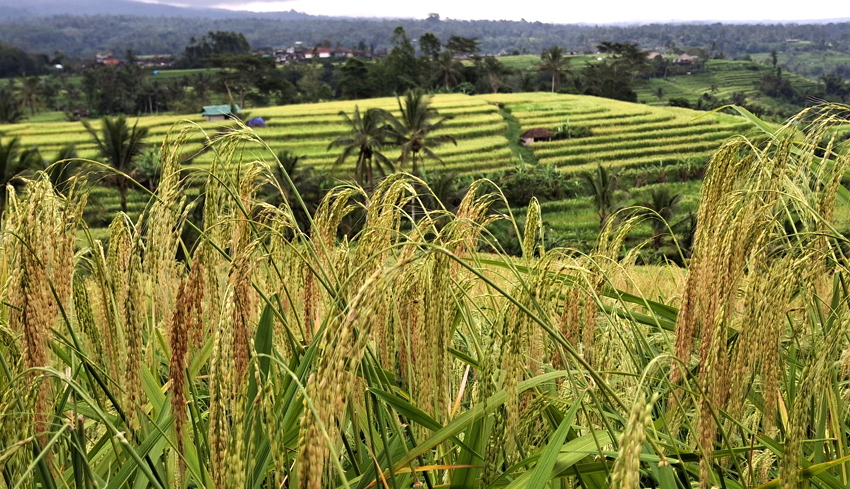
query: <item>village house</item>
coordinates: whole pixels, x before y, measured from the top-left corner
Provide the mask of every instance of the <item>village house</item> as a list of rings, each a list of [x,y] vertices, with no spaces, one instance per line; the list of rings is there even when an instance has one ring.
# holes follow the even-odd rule
[[[136,64],[142,67],[166,67],[171,66],[174,62],[173,56],[167,55],[151,55],[147,56],[139,56],[136,61]]]
[[[227,104],[222,105],[204,106],[201,116],[202,115],[206,121],[221,121],[235,117],[232,113],[239,114],[243,112],[237,103],[232,106]]]
[[[332,57],[335,49],[322,47],[317,47],[312,50],[306,52],[304,57],[307,59],[312,59],[313,57],[317,57],[321,59],[324,59]]]
[[[520,135],[520,143],[525,146],[528,146],[533,143],[541,141],[551,141],[556,135],[550,131],[543,128],[534,128],[525,132]]]
[[[113,56],[111,52],[105,53],[96,53],[96,63],[101,65],[108,66],[116,66],[120,64],[120,60]]]
[[[682,64],[694,64],[698,58],[697,56],[692,56],[687,54],[683,54],[673,60],[673,63]]]
[[[659,56],[663,59],[667,59],[667,56],[668,55],[653,51],[647,55],[647,59],[649,60],[653,60],[657,57]]]

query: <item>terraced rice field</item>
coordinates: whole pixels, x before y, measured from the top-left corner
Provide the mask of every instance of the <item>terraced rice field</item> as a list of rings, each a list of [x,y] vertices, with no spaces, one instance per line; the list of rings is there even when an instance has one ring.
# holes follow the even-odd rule
[[[723,114],[707,114],[679,108],[660,108],[586,96],[527,94],[487,96],[489,100],[502,103],[519,124],[521,132],[538,126],[554,131],[557,126],[564,123],[590,129],[592,136],[531,144],[531,150],[541,164],[553,164],[566,174],[575,174],[595,168],[598,163],[622,170],[651,165],[673,165],[706,157],[718,148],[729,137],[751,129],[751,125],[742,118]]]
[[[446,162],[445,168],[435,162],[426,162],[426,169],[448,170],[468,175],[479,174],[514,165],[515,135],[534,126],[553,130],[562,123],[589,128],[592,133],[589,137],[533,144],[531,151],[540,164],[555,164],[562,172],[575,176],[600,164],[617,170],[670,168],[706,158],[728,138],[751,129],[751,125],[741,118],[722,114],[707,114],[684,109],[633,104],[594,97],[542,93],[468,96],[462,95],[441,95],[433,97],[433,104],[441,114],[455,116],[446,126],[445,133],[458,137],[458,146],[444,145],[436,151]],[[397,113],[396,99],[386,98],[356,101],[274,107],[250,110],[250,117],[264,117],[268,127],[255,129],[273,151],[288,150],[307,157],[305,163],[320,171],[330,170],[339,150],[327,151],[328,143],[347,133],[338,112],[351,113],[358,104],[361,110],[377,106]],[[20,136],[23,148],[37,146],[49,159],[65,144],[75,143],[80,157],[96,159],[97,155],[89,136],[80,123],[58,122],[30,122],[0,128],[0,137]],[[553,232],[591,241],[599,222],[588,197],[544,204],[545,217]],[[141,117],[137,124],[149,128],[149,142],[156,144],[176,125],[191,123],[209,134],[228,127],[228,123],[203,121],[199,116],[182,119],[177,115]],[[187,153],[200,152],[187,168],[205,170],[212,161],[212,154],[201,152],[205,135],[198,130],[189,139],[184,149]],[[93,190],[91,207],[112,211],[119,207],[119,198],[114,188],[100,187]],[[143,210],[149,199],[144,192],[131,192],[128,196],[129,211],[134,217]],[[700,182],[689,182],[670,189],[693,196],[685,201],[688,207],[695,206]],[[644,189],[623,189],[623,205],[640,201],[649,190]],[[342,180],[350,177],[355,158],[351,158],[335,175]],[[500,104],[510,113],[510,125],[500,113]],[[200,191],[199,185],[189,189],[191,199]],[[399,152],[389,148],[386,155],[393,159]],[[269,158],[258,151],[250,157]]]
[[[601,164],[616,173],[629,170],[653,173],[663,170],[674,173],[677,168],[689,166],[698,161],[704,161],[731,136],[752,131],[752,125],[742,118],[724,114],[707,114],[686,109],[648,106],[592,97],[536,93],[532,94],[490,95],[484,97],[493,102],[502,104],[523,131],[536,127],[541,127],[553,131],[561,124],[568,123],[572,126],[589,128],[592,134],[587,137],[532,143],[530,149],[540,164],[554,164],[564,173],[576,176]],[[556,202],[547,202],[542,205],[544,224],[551,236],[558,236],[572,245],[592,242],[600,226],[590,196]],[[640,188],[621,188],[617,195],[620,205],[625,206],[648,200],[650,191],[661,186],[667,187],[671,193],[681,193],[683,197],[680,207],[682,214],[697,207],[700,185],[699,181],[678,182],[672,180]],[[637,233],[649,235],[648,227]]]
[[[339,153],[338,149],[326,151],[330,142],[346,134],[346,128],[341,122],[340,111],[351,113],[358,104],[362,110],[371,107],[380,107],[399,115],[395,98],[385,98],[346,102],[337,102],[251,109],[250,117],[264,117],[268,127],[255,129],[273,151],[288,150],[307,157],[304,163],[320,170],[330,170]],[[449,144],[439,148],[437,152],[445,161],[445,167],[436,162],[426,162],[426,168],[441,168],[462,173],[485,171],[511,164],[512,154],[502,134],[507,130],[507,124],[499,114],[498,107],[480,98],[457,95],[442,95],[434,98],[433,105],[443,115],[455,116],[445,126],[445,132],[458,138],[458,146]],[[79,122],[62,122],[40,123],[25,122],[21,124],[0,127],[0,137],[20,136],[22,148],[38,147],[44,156],[50,158],[64,145],[75,143],[79,157],[97,160],[97,153],[90,136]],[[153,144],[160,143],[168,132],[189,122],[209,134],[228,127],[230,123],[204,121],[200,116],[183,116],[167,115],[142,117],[138,121],[138,125],[149,129],[149,141]],[[93,205],[115,210],[119,207],[119,197],[112,188],[96,188],[93,193]],[[131,215],[140,214],[149,199],[143,192],[129,192],[128,197],[128,210]],[[189,138],[184,148],[185,155],[203,150],[204,133],[196,130]],[[191,169],[204,170],[212,163],[213,154],[201,152],[191,163]],[[351,175],[356,157],[351,157],[336,173],[341,180]],[[384,153],[391,159],[398,157],[398,150],[389,149]],[[92,121],[94,127],[99,128],[99,121]],[[199,191],[197,187],[189,190],[193,193]],[[265,159],[270,155],[256,155]]]
[[[769,109],[778,109],[795,111],[794,107],[784,102],[763,95],[758,91],[757,86],[764,75],[773,69],[768,65],[742,61],[720,60],[709,60],[704,71],[672,76],[647,80],[638,80],[635,85],[639,102],[651,105],[667,105],[670,98],[685,98],[693,105],[706,92],[719,99],[728,99],[734,92],[743,92],[751,102],[755,102]],[[787,79],[802,93],[807,93],[818,88],[816,83],[801,76],[788,72],[783,72],[783,77]],[[664,94],[660,99],[656,94],[660,87]]]

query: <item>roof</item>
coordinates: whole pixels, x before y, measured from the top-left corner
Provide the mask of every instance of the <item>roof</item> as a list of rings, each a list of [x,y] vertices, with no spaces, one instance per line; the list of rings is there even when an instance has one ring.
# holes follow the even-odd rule
[[[222,105],[204,106],[203,109],[202,115],[207,116],[224,116],[231,115],[231,105],[227,104]],[[238,104],[234,105],[235,111],[238,114],[242,112]]]
[[[520,137],[524,139],[529,138],[536,138],[534,139],[543,138],[551,138],[555,137],[554,133],[542,128],[533,128],[521,134]]]

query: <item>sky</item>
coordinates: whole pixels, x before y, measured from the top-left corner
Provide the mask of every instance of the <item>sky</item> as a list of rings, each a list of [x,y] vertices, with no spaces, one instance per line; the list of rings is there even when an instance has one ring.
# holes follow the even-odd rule
[[[796,0],[713,0],[709,2],[689,0],[648,0],[638,1],[610,0],[604,1],[582,0],[578,1],[552,0],[524,1],[494,0],[485,2],[465,0],[431,0],[427,2],[392,0],[355,1],[347,0],[147,0],[177,5],[224,8],[234,10],[271,11],[294,10],[316,15],[366,17],[425,18],[431,12],[438,13],[444,18],[462,19],[515,20],[539,21],[550,23],[608,23],[662,21],[751,21],[780,20],[784,21],[850,18],[850,2],[842,0],[818,0],[811,2]]]

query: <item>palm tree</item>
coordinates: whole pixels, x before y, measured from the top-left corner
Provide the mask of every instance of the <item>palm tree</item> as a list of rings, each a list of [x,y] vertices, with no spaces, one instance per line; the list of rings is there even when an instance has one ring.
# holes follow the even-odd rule
[[[35,115],[38,108],[43,106],[44,104],[41,98],[41,79],[37,76],[31,76],[29,77],[22,77],[21,82],[21,89],[19,93],[22,105],[30,109],[31,115]]]
[[[682,194],[671,194],[669,189],[664,187],[660,187],[650,191],[650,200],[635,204],[637,208],[636,212],[646,216],[650,223],[653,233],[653,248],[656,250],[660,249],[663,243],[663,235],[674,215],[682,198]]]
[[[33,166],[33,164],[36,160],[35,155],[38,154],[36,149],[23,151],[20,150],[20,137],[17,136],[7,141],[5,146],[0,139],[0,218],[2,218],[5,208],[7,197],[7,187],[19,174]]]
[[[82,121],[86,129],[91,135],[100,155],[104,159],[104,163],[114,169],[113,180],[118,189],[121,199],[121,206],[122,212],[127,213],[126,194],[130,184],[128,175],[134,170],[134,164],[136,160],[142,153],[145,147],[144,141],[149,129],[138,127],[137,122],[131,129],[127,124],[125,116],[120,116],[113,119],[103,116],[100,138],[97,132],[87,121]]]
[[[595,208],[600,220],[600,227],[603,227],[609,216],[615,210],[616,204],[615,188],[616,186],[616,176],[610,174],[607,169],[597,164],[597,169],[593,172],[586,172],[582,174],[582,178],[586,181],[589,190],[593,199]]]
[[[0,87],[0,124],[7,123],[11,124],[19,122],[23,118],[24,114],[21,110],[21,105],[20,97],[8,87]]]
[[[301,162],[306,159],[306,155],[299,155],[287,150],[282,150],[277,153],[277,158],[280,164],[271,164],[271,179],[267,180],[258,190],[258,194],[263,201],[270,205],[278,207],[285,202],[288,203],[296,222],[301,230],[305,232],[310,229],[310,223],[309,216],[314,213],[323,195],[323,174],[314,174],[311,167],[302,167]],[[306,206],[304,207],[293,202],[293,192],[297,192]],[[288,184],[285,174],[289,176],[293,186]]]
[[[340,137],[329,144],[327,151],[339,146],[344,149],[333,165],[334,170],[345,161],[356,150],[358,157],[355,166],[355,179],[358,184],[365,187],[367,183],[369,189],[374,188],[374,168],[384,177],[385,173],[385,165],[390,171],[394,170],[392,163],[380,152],[391,135],[387,127],[388,113],[382,109],[376,108],[370,108],[361,115],[359,109],[356,105],[353,116],[349,117],[343,110],[339,114],[350,131],[349,135]]]
[[[51,160],[43,157],[37,148],[21,151],[20,160],[24,161],[23,168],[35,171],[43,171],[48,177],[56,193],[61,194],[67,189],[72,179],[84,170],[78,159],[75,144],[69,144],[60,148],[55,157]]]
[[[286,201],[291,203],[291,198],[293,190],[284,177],[284,173],[288,175],[294,187],[298,190],[299,194],[303,192],[299,188],[306,176],[306,171],[301,168],[299,163],[308,158],[306,154],[299,156],[288,150],[280,150],[277,154],[277,158],[280,164],[273,166],[272,173]]]
[[[418,161],[424,162],[424,156],[434,159],[444,164],[443,160],[434,153],[432,149],[448,142],[458,145],[455,137],[448,135],[431,136],[431,134],[443,128],[445,122],[453,118],[452,116],[446,116],[433,123],[433,120],[439,116],[438,110],[430,106],[430,98],[420,89],[406,91],[404,103],[397,97],[401,117],[397,118],[393,116],[389,118],[392,136],[401,149],[401,153],[397,161],[400,166],[408,162],[412,162],[412,175],[419,177]]]
[[[541,62],[538,66],[538,71],[545,73],[551,73],[552,77],[552,92],[555,92],[556,88],[561,86],[561,76],[572,74],[570,67],[570,59],[564,55],[564,49],[556,45],[548,49],[544,49],[541,54]]]
[[[454,53],[448,50],[440,53],[438,57],[434,61],[434,70],[443,85],[447,88],[451,88],[457,85],[458,81],[461,76],[459,69],[459,63],[454,58]]]

